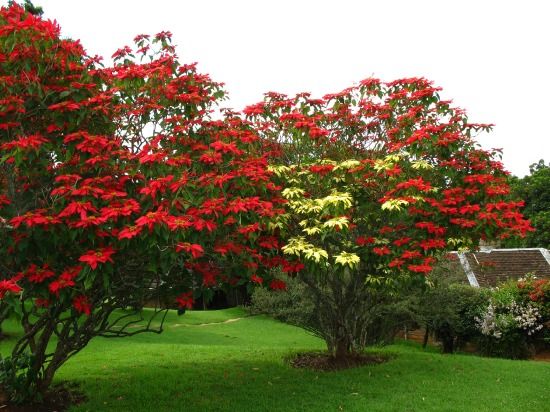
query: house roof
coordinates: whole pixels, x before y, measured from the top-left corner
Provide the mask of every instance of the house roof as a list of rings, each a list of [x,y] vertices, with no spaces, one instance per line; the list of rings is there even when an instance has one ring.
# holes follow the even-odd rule
[[[510,279],[518,279],[530,273],[539,278],[550,278],[550,253],[547,249],[539,248],[525,248],[523,249],[494,249],[463,253],[456,252],[459,262],[467,277],[469,282],[472,286],[493,287]]]

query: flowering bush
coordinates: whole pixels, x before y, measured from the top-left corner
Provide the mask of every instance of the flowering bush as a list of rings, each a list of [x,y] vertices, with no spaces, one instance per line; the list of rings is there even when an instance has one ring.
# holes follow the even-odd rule
[[[79,42],[61,38],[59,26],[12,3],[0,11],[0,316],[6,308],[20,317],[24,335],[14,346],[9,364],[18,365],[28,351],[33,359],[28,375],[38,379],[24,388],[4,382],[4,387],[19,387],[20,394],[10,393],[12,399],[47,390],[57,369],[71,356],[81,350],[94,336],[125,336],[146,331],[162,331],[163,307],[149,313],[160,318],[160,328],[153,328],[151,320],[143,320],[142,303],[166,300],[191,308],[194,299],[206,289],[223,284],[233,285],[257,278],[272,284],[262,271],[266,265],[277,266],[282,260],[269,258],[279,247],[276,239],[263,233],[264,223],[277,213],[277,194],[267,169],[267,156],[255,131],[231,111],[212,118],[211,113],[225,93],[219,84],[197,71],[195,64],[180,64],[167,32],[135,37],[136,48],[125,47],[114,53],[114,67],[102,68],[98,59],[87,56]],[[282,287],[278,281],[272,287]]]
[[[297,276],[288,276],[280,274],[286,285],[286,289],[282,291],[278,290],[269,290],[258,287],[254,288],[251,298],[251,304],[247,309],[252,314],[266,314],[284,322],[298,326],[306,330],[310,333],[323,339],[334,339],[338,336],[330,337],[329,333],[334,333],[335,329],[326,327],[330,319],[325,311],[320,311],[315,308],[316,297],[312,288],[307,285]],[[391,294],[388,289],[385,294],[383,290],[372,292],[376,295],[365,301],[364,313],[369,318],[362,324],[366,345],[378,345],[392,342],[396,334],[405,324],[410,322],[411,314],[409,301],[397,295]]]
[[[481,317],[477,319],[480,331],[483,335],[492,336],[498,339],[502,337],[508,330],[515,329],[521,330],[530,337],[543,328],[542,317],[538,309],[531,304],[520,305],[515,302],[512,302],[508,305],[494,307],[491,302]]]
[[[549,290],[550,282],[546,279],[537,279],[532,276],[528,276],[515,282],[509,282],[494,290],[489,304],[476,319],[477,324],[482,337],[480,341],[480,350],[487,355],[500,356],[514,358],[525,358],[531,356],[536,348],[536,344],[544,344],[549,335],[550,307]]]
[[[217,104],[225,94],[220,84],[198,72],[195,65],[179,63],[168,32],[135,37],[135,48],[124,47],[114,52],[114,67],[103,68],[99,58],[88,57],[79,42],[61,38],[59,26],[10,2],[0,13],[0,317],[6,308],[19,316],[24,333],[4,365],[26,365],[24,373],[6,373],[18,382],[3,382],[4,387],[18,388],[12,399],[29,397],[48,388],[57,369],[95,336],[126,336],[146,331],[162,331],[163,308],[149,313],[161,319],[159,330],[142,317],[143,302],[169,299],[183,308],[192,307],[194,298],[208,288],[249,282],[284,290],[285,282],[269,277],[279,265],[285,273],[297,273],[316,292],[318,308],[325,316],[329,348],[339,355],[362,348],[369,338],[365,323],[384,286],[389,294],[416,275],[427,274],[441,251],[476,244],[480,238],[522,234],[531,229],[518,210],[522,203],[509,201],[505,173],[493,153],[479,149],[471,135],[490,126],[468,123],[464,112],[439,99],[436,88],[424,79],[404,79],[388,83],[369,78],[357,86],[316,101],[303,94],[293,99],[270,93],[265,102],[245,109],[248,120],[230,111],[219,111]],[[34,377],[34,382],[19,379],[22,375]],[[30,351],[32,363],[23,362]]]
[[[375,295],[382,289],[395,293],[412,280],[420,280],[432,270],[437,259],[445,251],[475,247],[480,239],[523,235],[532,228],[519,211],[522,203],[509,199],[506,175],[495,151],[485,151],[472,139],[476,133],[491,129],[490,125],[469,123],[465,112],[440,99],[437,88],[423,78],[402,79],[386,82],[371,78],[341,92],[314,99],[305,93],[292,97],[269,92],[263,102],[247,107],[244,111],[264,139],[273,145],[270,168],[285,200],[285,213],[274,216],[271,226],[283,239],[283,254],[294,263],[302,280],[315,291],[317,311],[324,313],[327,347],[336,356],[345,356],[351,352],[361,350],[370,338],[366,334],[371,308],[378,303]]]

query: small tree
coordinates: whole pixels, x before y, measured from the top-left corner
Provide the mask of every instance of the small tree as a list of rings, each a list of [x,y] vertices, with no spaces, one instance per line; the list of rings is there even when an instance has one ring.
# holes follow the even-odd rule
[[[511,182],[512,193],[517,197],[524,200],[525,205],[522,211],[525,216],[531,220],[532,225],[535,230],[527,235],[524,239],[509,239],[504,243],[510,247],[541,247],[550,249],[550,164],[546,165],[542,159],[537,163],[530,165],[530,174],[522,178],[512,177]]]
[[[398,293],[402,286],[429,273],[441,252],[458,248],[474,248],[480,239],[523,234],[531,228],[518,211],[520,203],[507,200],[509,189],[501,163],[495,158],[497,153],[482,150],[472,138],[476,132],[490,130],[490,125],[469,123],[464,111],[452,107],[449,102],[440,100],[437,89],[424,79],[403,79],[388,83],[368,78],[357,86],[314,100],[304,93],[292,98],[269,92],[264,102],[246,108],[245,112],[265,139],[272,142],[271,168],[286,200],[286,213],[275,217],[271,225],[284,239],[283,253],[304,268],[298,274],[316,296],[316,310],[325,315],[325,338],[329,351],[339,359],[362,349],[371,338],[368,328],[377,317],[376,308],[384,302],[384,296]]]
[[[259,287],[255,288],[251,297],[251,304],[247,309],[253,314],[267,314],[283,322],[298,326],[327,341],[333,342],[337,336],[337,329],[333,327],[331,323],[333,307],[321,307],[318,296],[313,289],[303,282],[300,277],[281,275],[277,275],[286,283],[286,290],[269,290]],[[405,299],[380,292],[377,296],[372,296],[371,299],[375,299],[376,305],[370,300],[365,300],[364,315],[371,319],[363,324],[367,328],[362,331],[364,345],[385,344],[392,342],[395,336],[405,325],[413,323],[418,318],[414,312],[418,296],[412,292],[416,290],[412,288],[410,298]]]
[[[177,303],[181,308],[191,307],[194,298],[215,285],[244,283],[256,275],[263,256],[278,245],[261,234],[262,222],[276,213],[266,160],[254,130],[230,112],[213,121],[210,114],[224,94],[220,86],[191,65],[179,64],[167,32],[136,38],[136,50],[126,47],[114,53],[115,66],[103,69],[96,59],[88,58],[79,42],[60,38],[57,24],[29,13],[15,3],[0,10],[0,264],[0,301],[22,320],[23,336],[16,342],[10,358],[0,364],[0,384],[13,400],[25,401],[47,391],[58,368],[96,336],[119,337],[148,331],[161,332],[165,311],[162,300]],[[145,301],[160,302],[153,311],[141,311]]]
[[[458,348],[462,347],[468,342],[474,341],[479,335],[476,318],[489,301],[489,292],[483,289],[475,288],[464,282],[464,276],[454,263],[454,259],[450,255],[440,262],[437,266],[427,277],[426,287],[415,292],[412,306],[413,318],[415,323],[425,328],[425,332],[423,346],[426,346],[430,335],[441,343],[443,353],[452,353]]]

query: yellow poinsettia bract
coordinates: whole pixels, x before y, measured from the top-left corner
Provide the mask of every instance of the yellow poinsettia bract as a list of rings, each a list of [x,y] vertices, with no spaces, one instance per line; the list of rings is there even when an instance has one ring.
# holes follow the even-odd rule
[[[359,265],[360,261],[360,257],[357,255],[353,253],[345,252],[341,252],[340,254],[335,256],[335,263],[344,266],[348,266],[351,268],[357,267]]]
[[[392,211],[395,210],[400,211],[404,208],[402,207],[409,205],[409,201],[402,199],[390,199],[382,204],[381,208],[383,209],[381,210],[388,210]]]
[[[328,258],[328,254],[324,249],[315,247],[311,247],[313,248],[305,249],[304,252],[304,257],[308,260],[313,260],[317,263],[318,263],[322,260],[327,260]]]
[[[349,223],[348,218],[343,216],[339,216],[341,217],[336,217],[328,220],[323,223],[323,227],[332,228],[342,229],[343,228],[347,228]]]

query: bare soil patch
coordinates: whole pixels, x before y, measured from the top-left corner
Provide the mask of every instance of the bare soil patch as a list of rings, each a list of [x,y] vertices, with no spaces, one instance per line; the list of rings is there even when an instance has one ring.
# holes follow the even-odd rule
[[[86,396],[79,390],[78,384],[74,383],[63,383],[54,386],[53,389],[46,394],[42,402],[37,402],[20,405],[15,405],[7,402],[6,397],[0,388],[0,412],[62,412],[67,411],[70,406],[79,404],[87,400]]]
[[[289,359],[289,363],[296,368],[303,368],[321,371],[333,371],[383,363],[391,359],[391,357],[387,355],[375,354],[356,354],[340,359],[335,358],[328,353],[312,352],[307,353],[300,353]]]
[[[550,362],[550,349],[546,349],[548,350],[539,351],[541,352],[536,353],[533,359],[537,361],[541,361]]]

